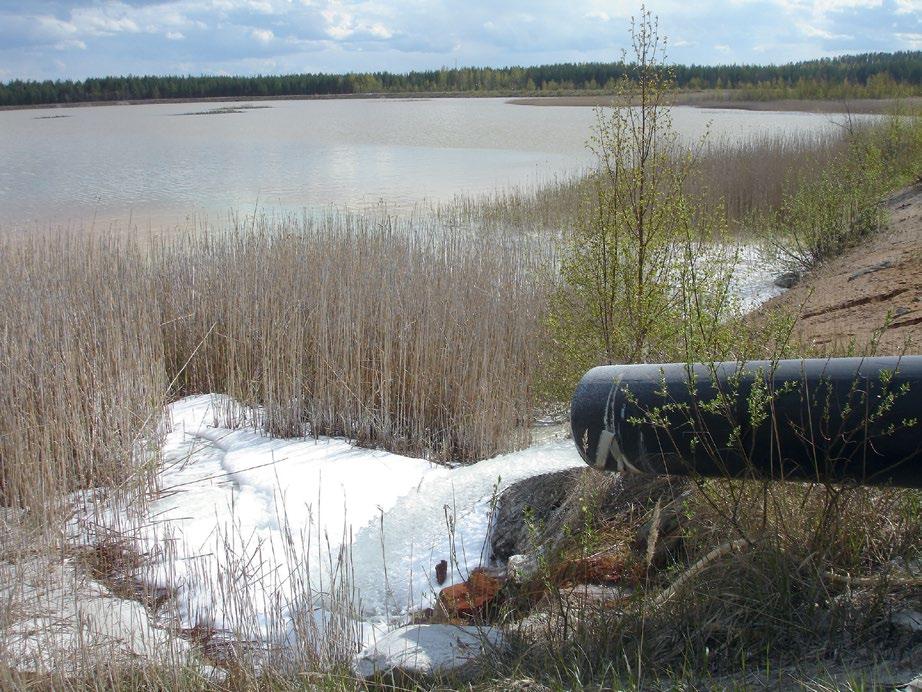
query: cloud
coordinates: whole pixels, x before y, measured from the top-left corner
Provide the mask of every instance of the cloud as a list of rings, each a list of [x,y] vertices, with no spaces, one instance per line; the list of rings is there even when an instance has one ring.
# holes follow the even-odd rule
[[[255,28],[251,30],[251,34],[253,38],[262,43],[268,43],[272,41],[275,37],[273,31],[266,29],[261,29]]]
[[[899,33],[895,34],[896,38],[904,44],[908,48],[912,50],[918,50],[922,49],[922,33],[911,32],[907,33]]]
[[[628,43],[629,18],[638,13],[638,5],[607,0],[503,0],[265,0],[0,0],[0,63],[12,75],[55,78],[118,73],[249,73],[275,71],[321,71],[433,69],[443,65],[505,65],[618,59]],[[670,58],[677,62],[783,62],[859,50],[891,50],[918,46],[920,0],[661,0],[646,0],[650,11],[659,16],[661,33],[669,38]]]
[[[78,39],[68,39],[54,44],[54,48],[59,51],[75,50],[86,50],[87,46],[86,43]]]
[[[852,39],[853,36],[846,34],[835,34],[820,28],[818,28],[804,22],[801,22],[797,24],[798,29],[806,36],[812,38],[820,38],[825,40],[848,39]]]

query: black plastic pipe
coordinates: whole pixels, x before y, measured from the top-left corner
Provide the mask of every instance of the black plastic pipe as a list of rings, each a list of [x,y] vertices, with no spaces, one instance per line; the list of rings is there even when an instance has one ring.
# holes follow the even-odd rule
[[[575,443],[586,463],[600,469],[718,477],[858,483],[922,488],[922,356],[731,362],[712,364],[619,365],[598,367],[587,372],[575,390],[571,406],[571,424]]]

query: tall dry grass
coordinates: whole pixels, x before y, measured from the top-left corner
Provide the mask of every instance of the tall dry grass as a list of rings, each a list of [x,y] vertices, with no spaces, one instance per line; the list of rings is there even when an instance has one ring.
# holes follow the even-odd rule
[[[845,129],[831,133],[817,134],[791,134],[758,136],[742,142],[730,142],[725,139],[707,140],[698,151],[696,163],[700,174],[687,180],[687,192],[704,199],[712,208],[722,206],[731,225],[739,230],[752,231],[758,230],[746,227],[751,214],[777,209],[782,203],[785,191],[803,179],[819,175],[834,159],[848,151]]]
[[[403,228],[396,221],[343,215],[315,223],[304,220],[273,227],[262,221],[250,230],[187,238],[156,247],[152,253],[152,266],[168,268],[159,272],[156,291],[161,298],[164,348],[168,372],[178,372],[189,359],[177,382],[177,392],[222,391],[246,404],[263,406],[265,430],[278,435],[343,435],[364,444],[444,460],[471,461],[523,443],[532,400],[530,384],[543,299],[540,278],[544,257],[538,245],[457,231],[442,231],[434,225]]]
[[[67,234],[60,236],[45,235],[0,239],[0,503],[24,505],[39,510],[60,501],[65,493],[77,487],[122,485],[134,478],[136,453],[155,429],[167,384],[160,333],[160,309],[153,297],[151,275],[145,271],[139,250],[125,242]]]
[[[342,215],[319,219],[251,220],[221,232],[190,232],[144,243],[79,234],[40,234],[5,238],[0,249],[0,496],[3,502],[39,507],[77,487],[120,486],[146,465],[145,446],[156,432],[162,403],[181,394],[222,391],[262,410],[260,425],[275,435],[343,435],[361,443],[445,461],[472,461],[525,443],[533,402],[531,383],[544,298],[541,277],[549,253],[543,242],[440,228],[436,222]]]
[[[685,180],[685,192],[702,201],[704,209],[712,214],[716,209],[725,214],[732,230],[748,234],[760,232],[752,226],[752,215],[777,209],[783,203],[785,191],[796,187],[800,181],[819,176],[834,160],[848,152],[847,128],[823,133],[789,133],[754,136],[746,140],[708,139],[693,148],[695,175]],[[542,186],[512,188],[477,197],[461,197],[437,209],[438,218],[444,223],[457,225],[474,224],[485,229],[516,230],[521,233],[559,231],[573,226],[582,202],[592,191],[586,174],[554,180]],[[676,156],[681,159],[685,154],[680,151]]]

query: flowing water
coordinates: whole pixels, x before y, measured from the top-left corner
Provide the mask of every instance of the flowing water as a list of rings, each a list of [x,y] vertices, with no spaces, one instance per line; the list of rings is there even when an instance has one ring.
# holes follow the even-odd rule
[[[114,221],[155,228],[185,223],[192,216],[258,211],[289,213],[335,206],[361,208],[384,202],[391,208],[406,208],[423,201],[445,201],[460,193],[475,193],[513,186],[530,186],[577,172],[593,161],[585,145],[595,121],[594,109],[559,106],[532,107],[508,104],[504,99],[459,98],[455,99],[376,99],[275,101],[251,103],[185,103],[0,111],[0,228],[102,224]],[[676,107],[673,114],[675,128],[685,138],[699,138],[710,124],[712,136],[734,140],[775,133],[820,133],[836,126],[836,115],[715,110]]]

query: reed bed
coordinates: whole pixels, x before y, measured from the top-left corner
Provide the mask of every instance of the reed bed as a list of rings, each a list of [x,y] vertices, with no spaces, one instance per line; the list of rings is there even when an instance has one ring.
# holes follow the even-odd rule
[[[706,141],[697,153],[698,175],[690,177],[687,182],[687,192],[704,199],[711,208],[722,208],[733,228],[751,231],[756,229],[747,228],[748,218],[753,214],[777,209],[782,203],[785,191],[794,187],[803,179],[819,175],[836,157],[844,154],[849,149],[845,129],[836,132],[821,134],[789,134],[754,137],[744,142],[733,142],[722,139]]]
[[[24,505],[38,512],[60,501],[73,488],[103,485],[117,488],[136,478],[134,461],[146,438],[154,432],[167,387],[160,336],[160,314],[148,272],[138,271],[143,259],[134,247],[123,242],[68,234],[61,236],[42,235],[0,241],[0,489],[0,503]]]
[[[243,404],[261,407],[260,426],[276,435],[342,435],[363,444],[444,461],[473,461],[526,443],[533,402],[531,383],[544,299],[541,277],[550,252],[544,242],[439,228],[436,222],[331,214],[321,219],[247,220],[221,232],[197,231],[144,242],[87,234],[35,234],[2,240],[0,261],[0,500],[36,508],[79,487],[120,487],[152,465],[145,451],[156,436],[163,404],[176,396],[213,391],[231,394]]]
[[[845,155],[848,149],[847,130],[843,128],[835,132],[780,134],[756,136],[741,142],[728,139],[709,139],[693,149],[694,174],[685,181],[685,192],[701,200],[706,211],[722,211],[733,230],[747,233],[759,230],[751,227],[753,215],[777,209],[782,203],[785,191],[795,188],[800,181],[821,175],[836,157]],[[573,225],[585,200],[591,193],[587,175],[580,174],[565,178],[555,179],[542,186],[512,188],[476,197],[460,197],[435,209],[441,222],[457,225],[474,224],[485,229],[549,232],[562,231]],[[676,157],[684,157],[685,151],[679,150]]]
[[[192,236],[154,248],[151,264],[169,269],[160,273],[156,293],[161,296],[164,349],[168,372],[177,373],[176,393],[223,391],[244,404],[262,406],[264,429],[276,435],[343,435],[364,444],[445,461],[474,461],[524,443],[533,403],[530,384],[543,300],[540,278],[546,255],[540,244],[438,228],[434,223],[406,228],[394,220],[341,215],[317,223],[305,220],[274,226],[261,222],[244,233],[237,229],[217,235]]]

